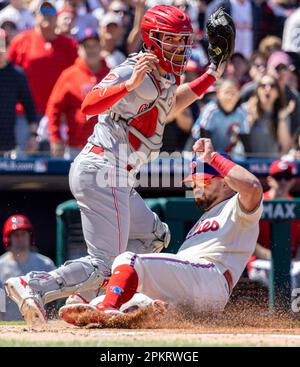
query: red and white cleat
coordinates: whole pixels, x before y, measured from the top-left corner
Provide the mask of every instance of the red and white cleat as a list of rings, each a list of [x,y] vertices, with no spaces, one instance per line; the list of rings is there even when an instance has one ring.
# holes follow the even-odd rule
[[[47,322],[45,311],[41,295],[37,292],[31,289],[28,285],[26,281],[23,277],[14,277],[7,280],[4,285],[7,295],[17,304],[24,319],[28,324],[43,324]]]
[[[102,324],[104,323],[113,317],[124,315],[124,313],[120,311],[115,309],[102,307],[96,306],[89,304],[70,304],[64,306],[60,308],[59,313],[59,317],[66,322],[78,326],[84,326],[90,324]]]
[[[124,327],[124,325],[129,325],[134,320],[138,320],[143,312],[143,320],[146,317],[155,318],[163,316],[167,313],[168,307],[168,303],[158,300],[152,300],[151,304],[144,305],[139,307],[137,303],[130,305],[122,310],[123,311],[103,306],[101,302],[97,304],[74,304],[63,306],[59,311],[60,318],[66,322],[76,326],[84,326],[90,324],[97,324],[103,327],[111,327],[116,324],[121,325],[118,327]]]
[[[89,301],[86,299],[80,294],[71,294],[66,300],[65,305],[82,304],[89,304]]]

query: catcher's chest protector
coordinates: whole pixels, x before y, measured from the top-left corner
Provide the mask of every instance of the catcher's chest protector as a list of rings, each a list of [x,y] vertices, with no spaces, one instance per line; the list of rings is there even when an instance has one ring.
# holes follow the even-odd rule
[[[119,129],[121,125],[126,135],[127,143],[129,147],[128,152],[131,156],[129,163],[133,168],[137,168],[142,164],[158,156],[162,144],[162,140],[166,119],[175,104],[176,98],[175,94],[177,89],[176,80],[173,75],[168,74],[166,78],[162,78],[157,72],[147,74],[141,86],[128,94],[112,107],[107,115],[100,116],[98,126],[106,123],[111,126],[113,123],[116,130],[116,123]],[[128,59],[122,64],[111,72],[100,84],[102,86],[117,84],[110,79],[116,79],[117,83],[127,80],[131,75],[135,64],[140,54]],[[111,134],[115,135],[114,129],[110,129]],[[104,143],[100,141],[100,145]]]

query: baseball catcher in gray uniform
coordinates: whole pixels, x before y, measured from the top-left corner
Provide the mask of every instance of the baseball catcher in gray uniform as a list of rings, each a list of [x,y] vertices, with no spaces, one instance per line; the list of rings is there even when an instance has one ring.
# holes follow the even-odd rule
[[[156,214],[151,211],[133,187],[135,175],[141,165],[157,157],[161,147],[164,128],[166,118],[184,109],[200,97],[205,91],[223,72],[226,61],[233,52],[235,31],[232,19],[221,8],[211,16],[208,26],[209,53],[211,64],[203,75],[191,82],[180,85],[180,77],[184,72],[192,51],[192,36],[193,32],[190,19],[184,12],[173,6],[158,5],[148,10],[143,17],[141,29],[144,46],[140,53],[132,55],[123,63],[111,71],[87,96],[82,105],[82,111],[89,118],[95,119],[96,124],[94,130],[85,147],[72,164],[69,175],[70,188],[80,207],[83,231],[89,255],[76,260],[68,261],[58,269],[50,272],[31,272],[24,276],[8,279],[5,285],[6,292],[18,305],[26,322],[45,321],[44,305],[56,299],[63,298],[75,293],[96,290],[110,278],[112,263],[117,256],[127,250],[137,253],[159,252],[168,245],[170,238],[168,226],[160,220]]]

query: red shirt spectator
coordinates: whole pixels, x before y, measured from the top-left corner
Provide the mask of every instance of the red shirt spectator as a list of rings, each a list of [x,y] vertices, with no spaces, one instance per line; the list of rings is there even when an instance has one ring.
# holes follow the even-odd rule
[[[68,37],[56,34],[57,20],[57,12],[53,0],[41,0],[38,5],[35,11],[35,21],[36,25],[35,29],[29,30],[21,33],[12,40],[8,53],[9,59],[15,64],[21,66],[24,70],[28,80],[33,96],[37,111],[41,115],[45,114],[46,105],[52,89],[57,79],[62,71],[73,64],[77,56],[77,46],[75,41]]]
[[[96,121],[92,118],[87,121],[85,116],[81,111],[81,105],[86,95],[99,81],[105,77],[109,70],[105,62],[100,56],[100,42],[98,34],[91,28],[86,30],[79,40],[79,45],[78,50],[79,56],[74,65],[65,70],[61,75],[57,81],[52,92],[47,106],[46,115],[48,119],[48,126],[50,138],[51,152],[52,156],[60,156],[64,155],[66,159],[72,159],[76,156],[86,143],[88,138],[92,133]],[[67,124],[68,132],[68,140],[65,147],[62,141],[60,126],[63,113]]]
[[[57,79],[63,70],[73,64],[77,56],[77,46],[74,40],[59,34],[53,41],[47,41],[35,29],[20,33],[12,41],[8,53],[9,59],[15,64],[21,66],[24,70],[28,79],[35,103],[38,114],[44,114],[47,102],[53,87]]]
[[[85,115],[80,110],[81,105],[86,95],[109,71],[109,69],[104,62],[98,72],[94,74],[89,68],[83,59],[77,58],[75,64],[64,71],[59,78],[56,83],[49,100],[46,112],[48,118],[48,122],[50,138],[50,143],[60,142],[62,139],[60,133],[61,114],[65,113],[68,129],[68,145],[73,147],[82,148],[86,143],[93,130],[95,123],[93,119],[87,120]]]

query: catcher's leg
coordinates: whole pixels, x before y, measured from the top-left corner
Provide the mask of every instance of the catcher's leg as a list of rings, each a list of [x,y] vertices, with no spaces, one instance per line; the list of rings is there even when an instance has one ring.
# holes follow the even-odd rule
[[[127,250],[128,251],[140,254],[157,252],[161,251],[169,245],[170,239],[170,232],[167,224],[162,222],[156,213],[152,212],[140,195],[133,189],[130,194],[130,225],[129,238]]]
[[[12,300],[16,302],[25,320],[30,323],[42,322],[46,321],[44,305],[57,299],[66,297],[73,293],[92,289],[96,290],[110,274],[109,270],[101,260],[93,259],[89,256],[72,261],[69,261],[59,268],[48,273],[43,271],[35,272],[31,272],[24,276],[12,278],[8,279],[5,283],[5,289],[7,294]]]
[[[60,298],[64,298],[75,292],[96,290],[110,274],[110,266],[115,257],[126,249],[129,230],[129,189],[125,188],[103,187],[98,182],[97,173],[103,169],[103,161],[87,156],[83,158],[79,156],[74,162],[70,171],[70,187],[80,207],[84,237],[87,244],[89,257],[68,262],[62,267],[50,273],[38,272],[30,273],[25,277],[9,279],[6,283],[5,287],[8,294],[18,305],[26,321],[40,320],[44,322],[44,304]]]

